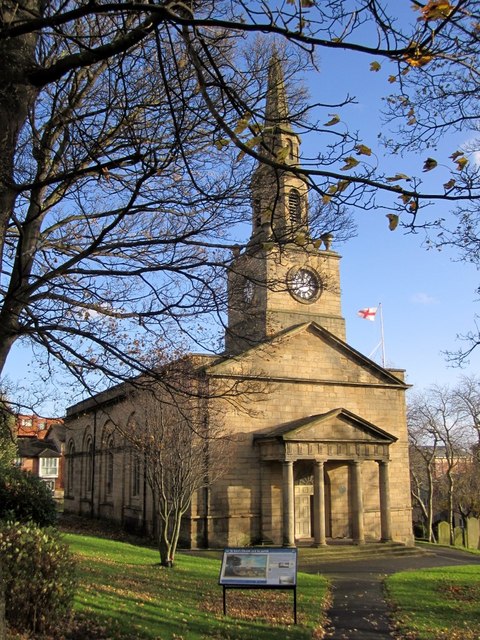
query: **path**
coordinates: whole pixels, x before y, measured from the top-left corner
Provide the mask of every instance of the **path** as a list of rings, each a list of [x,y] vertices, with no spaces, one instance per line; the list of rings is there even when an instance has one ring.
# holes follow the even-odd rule
[[[444,548],[434,549],[429,548],[429,555],[378,558],[361,560],[326,562],[321,571],[333,582],[333,603],[328,613],[331,628],[327,636],[328,640],[379,640],[390,639],[394,637],[389,628],[388,608],[383,595],[383,581],[387,575],[405,570],[441,566],[449,566],[461,564],[480,564],[480,557],[457,550]]]

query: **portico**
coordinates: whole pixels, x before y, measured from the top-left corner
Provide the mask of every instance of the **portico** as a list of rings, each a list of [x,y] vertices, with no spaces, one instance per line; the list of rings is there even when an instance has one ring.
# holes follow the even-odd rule
[[[259,449],[260,465],[270,467],[270,483],[274,483],[276,478],[275,467],[281,466],[281,497],[282,543],[288,547],[295,546],[297,540],[303,538],[313,538],[313,544],[318,547],[327,545],[327,537],[350,537],[355,544],[364,544],[366,537],[363,467],[368,465],[368,507],[370,514],[377,511],[379,525],[375,535],[369,526],[368,535],[385,542],[391,540],[389,473],[389,447],[397,439],[387,432],[344,409],[335,409],[324,414],[308,417],[273,429],[268,433],[257,435],[254,439]],[[268,502],[271,495],[271,487],[266,486],[261,497],[261,517],[264,532],[275,524],[266,522],[274,513]],[[332,512],[347,510],[347,527],[341,532],[333,523]],[[297,520],[307,518],[307,534],[296,526]],[[376,481],[372,481],[372,462],[376,469]],[[372,487],[377,487],[376,496],[372,496]],[[309,535],[308,518],[312,521]],[[303,509],[296,501],[303,501]]]

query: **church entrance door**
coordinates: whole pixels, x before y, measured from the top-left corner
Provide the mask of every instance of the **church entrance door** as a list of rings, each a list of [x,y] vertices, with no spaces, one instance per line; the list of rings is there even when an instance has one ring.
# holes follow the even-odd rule
[[[313,529],[312,520],[312,510],[311,505],[313,498],[314,490],[313,485],[295,485],[295,538],[299,539],[306,538],[311,538]]]

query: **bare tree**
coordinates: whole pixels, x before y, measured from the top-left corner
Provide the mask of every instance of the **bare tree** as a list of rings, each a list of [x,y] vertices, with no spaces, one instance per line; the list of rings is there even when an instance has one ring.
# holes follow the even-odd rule
[[[435,507],[434,503],[435,489],[435,466],[438,444],[438,439],[425,422],[423,413],[418,405],[414,402],[408,409],[408,426],[409,438],[411,491],[414,505],[420,509],[422,517],[424,533],[429,542],[435,542],[434,523]]]
[[[480,195],[478,177],[458,161],[453,166],[454,186],[425,192],[420,179],[402,174],[386,176],[367,141],[361,140],[337,112],[354,100],[347,95],[339,104],[316,104],[300,91],[291,92],[290,123],[303,136],[322,134],[324,142],[316,156],[299,158],[295,165],[286,163],[285,149],[272,153],[269,142],[275,122],[265,121],[265,88],[270,47],[254,45],[257,34],[288,44],[288,79],[298,67],[315,69],[315,52],[324,48],[396,62],[396,77],[405,92],[419,74],[432,73],[448,61],[457,72],[457,85],[473,68],[478,45],[473,41],[475,2],[442,3],[441,13],[435,3],[419,4],[421,19],[399,24],[377,0],[280,3],[275,9],[262,0],[254,2],[164,0],[154,3],[60,2],[56,0],[5,0],[0,15],[0,233],[1,286],[0,331],[0,373],[14,343],[20,339],[47,354],[44,371],[47,376],[56,359],[89,390],[99,383],[152,370],[154,355],[182,350],[182,343],[212,345],[218,334],[204,329],[214,315],[221,324],[224,305],[224,269],[230,265],[230,249],[245,242],[242,223],[249,218],[249,172],[252,160],[301,175],[317,195],[322,215],[332,213],[316,227],[321,234],[346,204],[371,209],[377,205],[376,194],[384,195],[392,230],[402,216],[417,217],[423,203],[475,201]],[[471,62],[467,67],[463,49],[457,54],[451,45],[459,38],[471,49]]]
[[[478,469],[478,462],[472,454],[476,449],[478,433],[475,423],[475,406],[478,390],[476,378],[463,378],[455,388],[435,386],[428,389],[425,393],[414,396],[410,404],[408,417],[410,441],[415,451],[411,472],[414,477],[424,478],[425,487],[423,487],[421,481],[413,482],[414,498],[423,510],[431,536],[434,513],[445,509],[450,526],[451,538],[453,543],[454,512],[460,513],[463,519],[475,511],[478,501],[475,494],[478,483],[474,475]],[[423,502],[421,496],[421,488],[426,489]],[[416,463],[421,460],[420,473]]]
[[[470,451],[466,451],[463,460],[460,460],[455,472],[455,503],[456,509],[461,516],[463,527],[466,528],[467,518],[480,516],[480,468],[477,458],[473,457]]]
[[[167,394],[155,383],[144,380],[140,386],[130,397],[130,403],[136,408],[123,435],[138,457],[138,462],[143,471],[152,494],[155,516],[156,535],[161,565],[167,567],[173,566],[181,531],[183,517],[189,512],[194,494],[209,487],[227,471],[230,438],[220,420],[220,416],[211,416],[211,409],[208,413],[201,389],[193,389],[191,383],[202,384],[200,380],[190,376],[186,385],[183,381],[184,393]]]

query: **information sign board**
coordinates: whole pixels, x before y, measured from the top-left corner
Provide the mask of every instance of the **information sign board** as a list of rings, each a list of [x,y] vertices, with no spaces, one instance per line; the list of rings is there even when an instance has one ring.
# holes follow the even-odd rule
[[[293,548],[228,548],[224,550],[219,583],[226,586],[234,586],[281,587],[292,587],[296,585],[297,563],[297,550]]]

